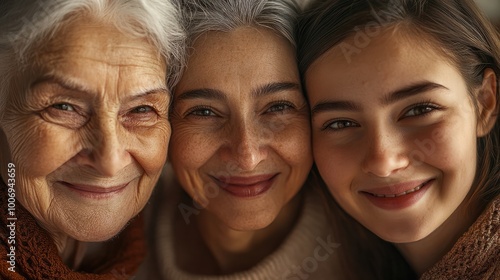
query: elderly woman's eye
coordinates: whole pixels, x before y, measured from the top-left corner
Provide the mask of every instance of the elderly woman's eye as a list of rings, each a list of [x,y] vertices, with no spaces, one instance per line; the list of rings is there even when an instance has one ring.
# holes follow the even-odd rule
[[[155,110],[150,106],[140,106],[135,108],[130,112],[134,113],[143,114],[152,112]]]
[[[272,113],[279,112],[283,112],[294,108],[294,106],[292,103],[288,102],[281,101],[272,105],[267,109],[266,113]]]
[[[53,108],[58,110],[67,111],[75,111],[75,109],[72,105],[65,103],[57,103],[59,104],[55,104],[51,106]]]
[[[123,114],[122,120],[126,126],[146,126],[153,125],[158,119],[159,114],[157,112],[153,107],[146,105],[141,105],[133,108],[124,115]]]
[[[347,120],[337,120],[328,123],[321,129],[324,130],[331,130],[336,131],[347,128],[355,127],[359,127],[360,125],[353,121]]]
[[[88,120],[88,116],[83,109],[74,105],[67,103],[57,103],[51,105],[40,112],[40,115],[45,121],[59,125],[69,128],[74,129],[78,128],[84,125]]]

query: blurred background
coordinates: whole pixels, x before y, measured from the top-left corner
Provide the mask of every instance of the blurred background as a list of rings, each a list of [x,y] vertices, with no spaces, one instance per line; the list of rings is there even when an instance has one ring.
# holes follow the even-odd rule
[[[475,0],[478,4],[485,12],[495,25],[500,29],[500,0]]]

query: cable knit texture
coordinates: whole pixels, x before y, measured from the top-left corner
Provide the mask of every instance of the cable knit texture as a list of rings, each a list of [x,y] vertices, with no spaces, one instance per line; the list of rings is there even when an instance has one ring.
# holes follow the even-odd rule
[[[462,237],[456,243],[450,252],[449,252],[435,265],[427,272],[422,275],[421,280],[449,279],[488,280],[496,280],[500,279],[500,197],[497,197]]]
[[[117,254],[112,256],[104,263],[99,263],[96,271],[87,269],[90,273],[73,271],[63,263],[56,246],[48,233],[38,225],[33,216],[18,203],[16,203],[15,214],[16,219],[15,224],[16,229],[15,244],[8,244],[8,237],[11,231],[7,226],[11,221],[7,221],[8,216],[7,189],[4,183],[0,181],[0,197],[1,217],[0,234],[1,240],[0,244],[1,264],[0,279],[10,279],[15,280],[22,279],[39,280],[60,279],[73,280],[96,279],[102,280],[117,279],[129,279],[136,271],[145,255],[145,250],[143,230],[143,218],[136,218],[117,238]],[[7,270],[10,266],[6,258],[11,246],[15,246],[15,272]]]
[[[139,271],[137,279],[211,280],[230,280],[313,279],[317,280],[328,279],[340,279],[340,269],[338,265],[338,256],[336,249],[340,244],[335,243],[330,225],[326,216],[320,195],[310,191],[304,193],[305,199],[301,212],[294,227],[280,246],[270,255],[248,270],[226,275],[217,276],[197,275],[181,270],[176,263],[176,256],[174,250],[174,243],[173,224],[175,211],[179,211],[177,207],[180,202],[162,200],[155,217],[155,228],[153,233],[155,242],[154,246],[157,250],[156,259],[146,258],[146,262]],[[165,192],[160,196],[165,197]]]

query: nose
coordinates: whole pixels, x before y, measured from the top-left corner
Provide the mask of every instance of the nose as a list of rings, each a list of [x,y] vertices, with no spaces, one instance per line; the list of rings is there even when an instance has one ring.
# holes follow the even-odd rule
[[[230,141],[228,141],[230,147],[228,149],[230,153],[231,161],[236,163],[237,167],[242,171],[254,171],[258,164],[266,158],[267,154],[265,150],[264,143],[265,139],[261,138],[261,132],[256,125],[240,122],[234,126],[230,134],[229,132]]]
[[[99,121],[98,129],[88,132],[91,134],[89,144],[87,149],[85,149],[80,153],[82,161],[80,162],[95,169],[98,173],[104,176],[109,177],[115,176],[119,172],[132,162],[132,158],[126,148],[127,137],[120,132],[120,128],[118,124],[118,120],[112,119],[108,119]]]
[[[367,141],[365,156],[363,160],[362,167],[364,172],[380,177],[387,177],[405,168],[409,165],[409,158],[404,153],[405,140],[396,132],[384,131],[375,131],[368,136],[369,141]]]

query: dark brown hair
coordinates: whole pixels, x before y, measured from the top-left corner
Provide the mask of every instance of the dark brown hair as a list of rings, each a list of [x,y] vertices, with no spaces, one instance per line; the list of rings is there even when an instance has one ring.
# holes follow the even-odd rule
[[[498,120],[500,63],[500,39],[498,33],[472,0],[334,0],[317,2],[300,18],[297,38],[299,70],[306,88],[305,76],[310,65],[329,49],[340,44],[347,39],[377,27],[381,29],[400,25],[420,37],[429,45],[449,59],[461,73],[467,84],[471,98],[476,108],[478,104],[474,94],[481,85],[485,69],[493,69],[497,78],[497,92],[496,123],[489,134],[478,139],[477,150],[478,161],[475,181],[467,199],[468,204],[485,207],[495,197],[500,194],[500,124]],[[334,200],[329,199],[338,240],[342,243],[346,272],[353,279],[407,279],[415,276],[393,245],[378,238],[342,210]],[[323,189],[328,192],[324,182],[319,182]]]

